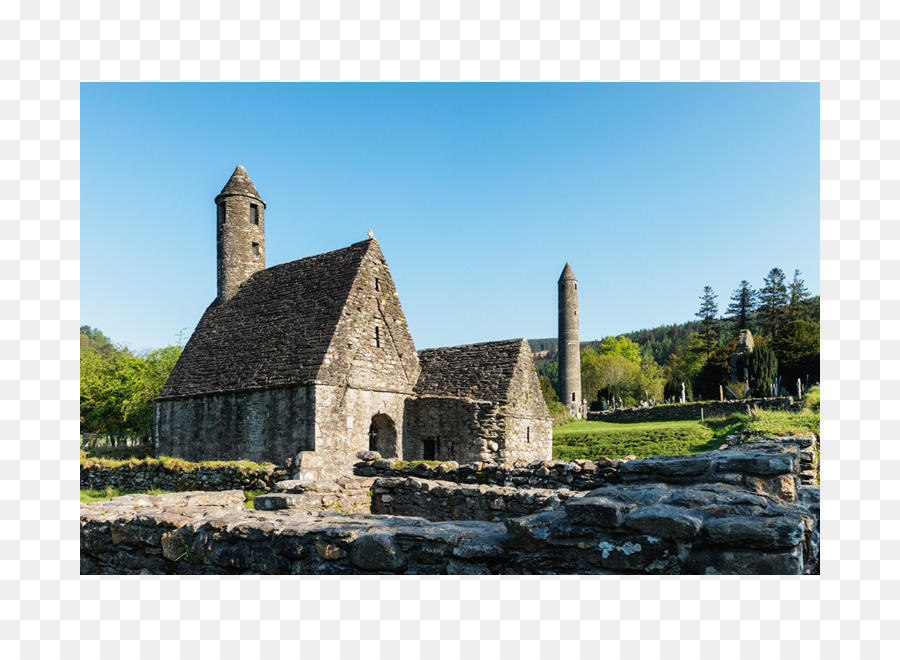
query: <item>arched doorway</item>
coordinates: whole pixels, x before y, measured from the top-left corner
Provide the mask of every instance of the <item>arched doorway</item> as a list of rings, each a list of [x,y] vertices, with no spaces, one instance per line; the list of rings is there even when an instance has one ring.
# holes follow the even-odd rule
[[[397,437],[395,424],[391,418],[384,414],[377,414],[372,417],[369,432],[369,450],[376,451],[384,458],[397,458]]]

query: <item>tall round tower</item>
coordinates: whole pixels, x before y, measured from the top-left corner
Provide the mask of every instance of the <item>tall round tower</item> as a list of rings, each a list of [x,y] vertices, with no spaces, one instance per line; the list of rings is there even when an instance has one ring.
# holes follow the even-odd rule
[[[569,264],[567,262],[558,282],[558,367],[559,397],[573,415],[577,416],[582,404],[578,315],[577,281]]]
[[[265,268],[264,212],[266,205],[249,178],[243,166],[238,165],[227,183],[215,200],[217,208],[217,305],[225,302],[235,295],[240,285],[254,273]]]

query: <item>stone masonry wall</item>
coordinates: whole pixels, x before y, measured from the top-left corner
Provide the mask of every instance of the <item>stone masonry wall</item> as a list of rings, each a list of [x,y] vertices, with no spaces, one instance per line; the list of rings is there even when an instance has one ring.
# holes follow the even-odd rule
[[[591,410],[587,416],[588,421],[609,421],[614,422],[647,421],[700,420],[702,410],[705,417],[747,412],[748,405],[751,409],[779,409],[792,407],[793,401],[792,397],[778,397],[740,400],[711,401],[692,403],[629,408],[603,411]]]
[[[80,488],[85,489],[98,489],[113,488],[124,491],[164,490],[169,491],[191,491],[195,490],[212,491],[244,490],[265,491],[275,490],[277,484],[289,477],[289,468],[272,466],[250,467],[238,465],[210,466],[197,466],[191,469],[180,467],[168,467],[156,461],[139,462],[133,465],[125,464],[112,467],[102,465],[89,461],[86,465],[82,465],[80,471]]]
[[[157,455],[174,456],[190,461],[208,461],[248,460],[259,463],[268,462],[280,465],[300,452],[314,450],[314,412],[315,400],[313,387],[298,386],[200,397],[157,401],[155,407],[155,437],[157,444]]]
[[[498,406],[490,402],[458,397],[425,395],[407,401],[403,453],[403,460],[423,460],[425,442],[435,442],[437,460],[452,460],[467,462],[494,460],[499,457],[499,450],[503,432]]]
[[[314,474],[316,479],[329,479],[351,475],[356,454],[369,449],[369,432],[373,417],[378,414],[389,418],[393,429],[393,455],[399,457],[404,435],[404,413],[408,395],[395,392],[375,391],[345,387],[318,385],[315,388],[316,396],[315,452],[319,460],[320,470]]]
[[[407,516],[419,516],[431,521],[462,520],[499,521],[532,513],[547,507],[558,505],[572,497],[582,495],[568,489],[547,489],[517,488],[489,485],[458,484],[450,482],[410,477],[390,477],[374,479],[371,513]]]

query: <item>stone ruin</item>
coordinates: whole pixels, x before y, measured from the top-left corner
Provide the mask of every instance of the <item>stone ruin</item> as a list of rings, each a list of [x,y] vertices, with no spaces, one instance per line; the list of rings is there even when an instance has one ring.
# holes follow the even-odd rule
[[[819,493],[815,436],[753,439],[734,436],[716,452],[639,460],[551,461],[459,465],[455,463],[407,465],[362,451],[354,475],[327,482],[283,480],[272,493],[256,497],[254,511],[243,508],[243,491],[135,495],[81,506],[82,574],[688,574],[819,574]]]

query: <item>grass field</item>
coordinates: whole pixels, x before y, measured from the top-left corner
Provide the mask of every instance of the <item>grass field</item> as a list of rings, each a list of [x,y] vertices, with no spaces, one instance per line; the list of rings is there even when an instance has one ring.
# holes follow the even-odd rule
[[[703,421],[638,422],[624,423],[576,421],[553,429],[553,456],[554,460],[595,459],[600,457],[621,458],[630,455],[640,458],[655,456],[690,454],[718,449],[727,435],[743,433],[773,436],[806,433],[819,434],[820,412],[806,409],[798,413],[787,411],[754,411],[751,415],[737,414],[724,418],[714,418]]]
[[[722,424],[716,431],[708,424],[697,421],[686,421],[623,423],[577,421],[554,429],[553,438],[553,458],[557,460],[594,459],[604,456],[611,458],[622,458],[631,455],[641,458],[662,455],[684,455],[717,449],[721,445],[725,435],[733,431]]]

